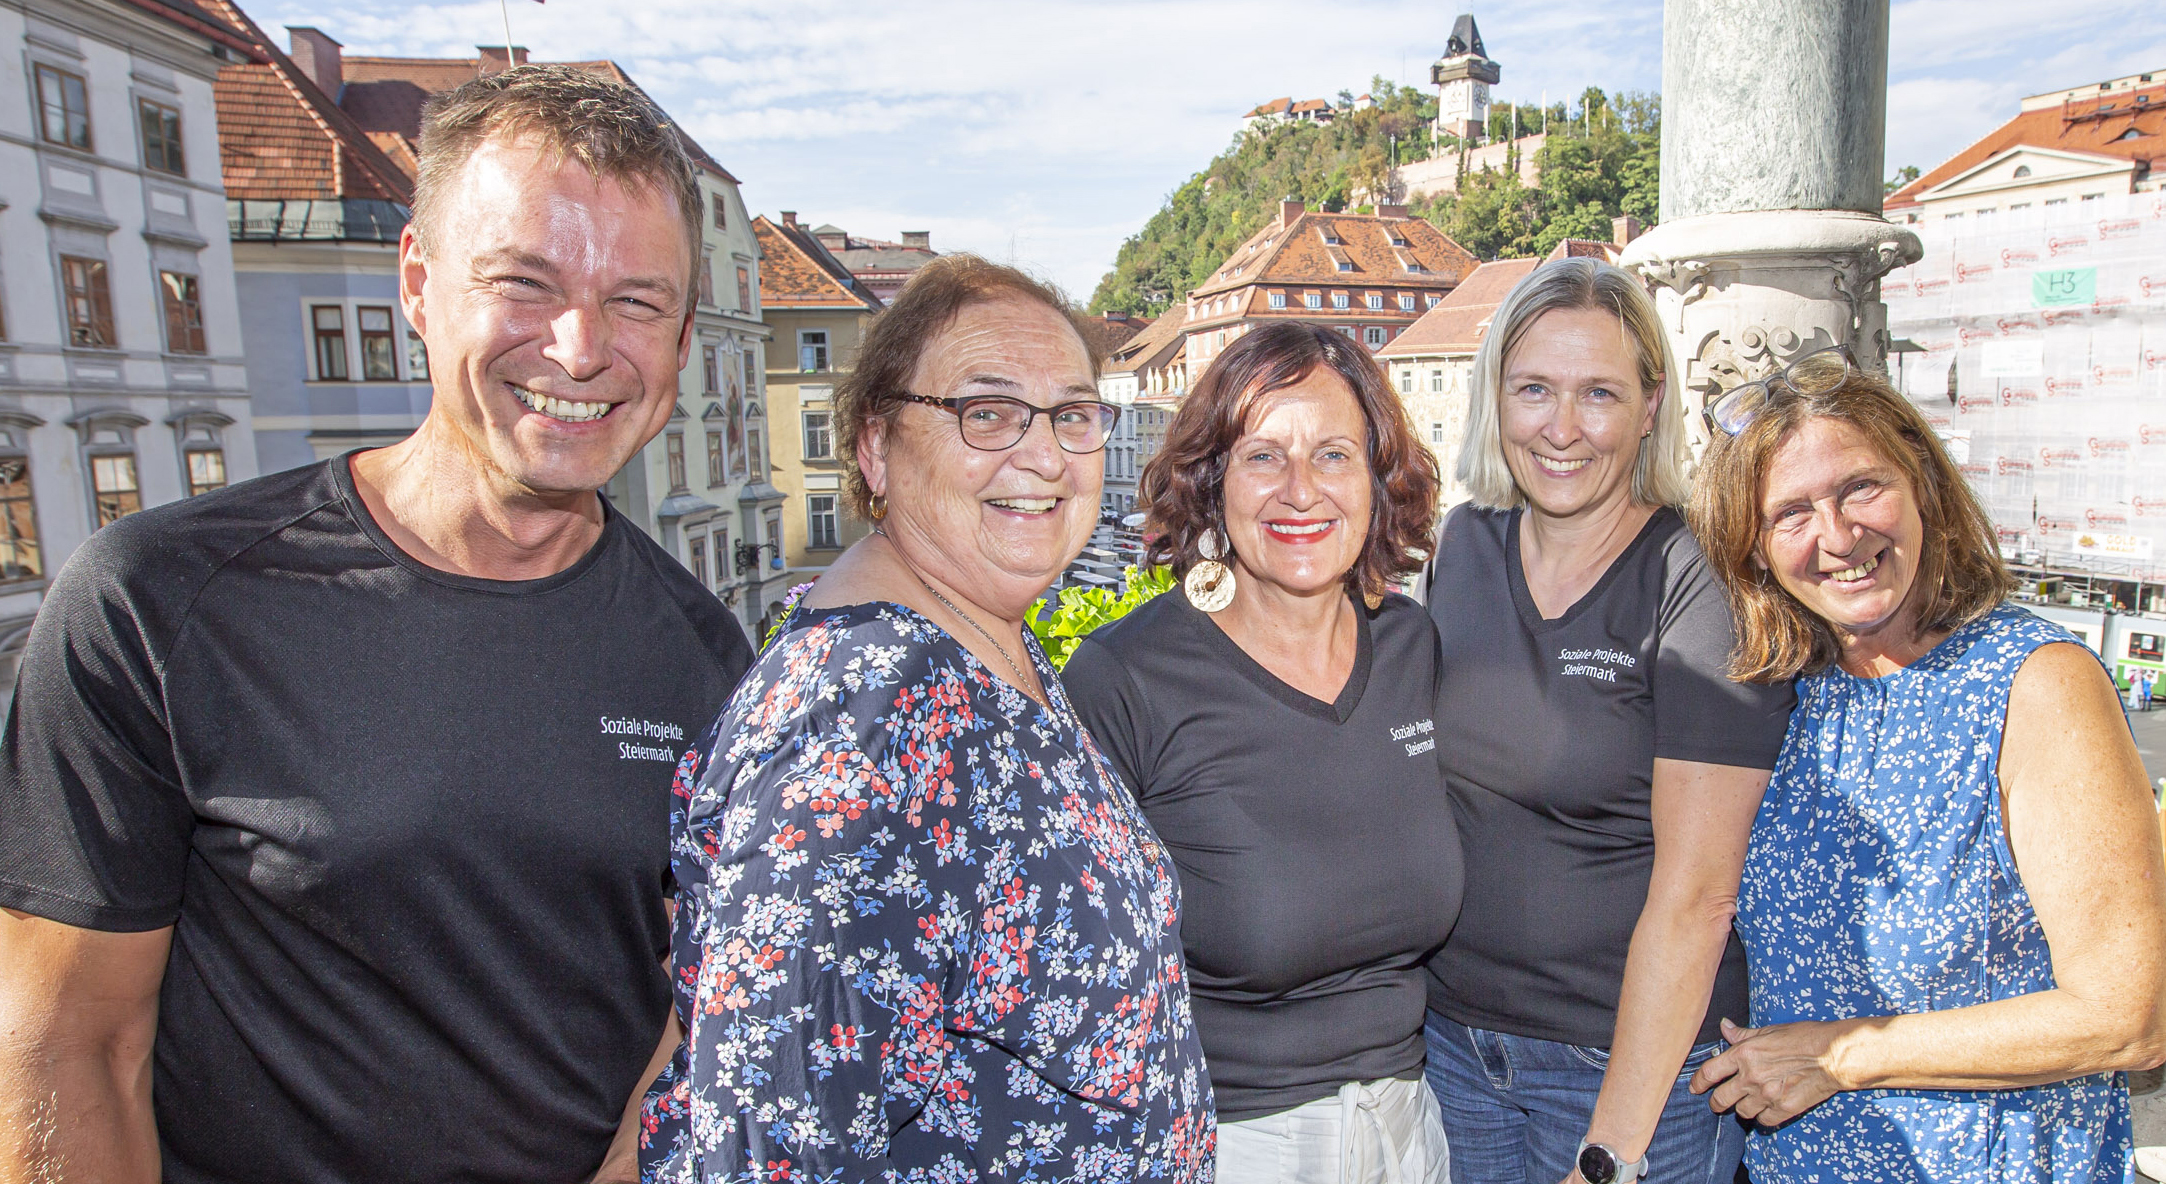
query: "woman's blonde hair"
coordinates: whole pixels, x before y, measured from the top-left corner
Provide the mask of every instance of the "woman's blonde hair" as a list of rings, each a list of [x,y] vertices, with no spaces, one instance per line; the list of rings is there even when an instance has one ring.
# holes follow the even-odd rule
[[[1643,505],[1685,506],[1692,488],[1687,473],[1690,457],[1683,400],[1675,389],[1661,390],[1667,378],[1677,373],[1672,352],[1652,299],[1638,279],[1611,264],[1594,259],[1572,258],[1543,263],[1520,282],[1499,306],[1474,359],[1469,412],[1455,474],[1477,505],[1501,510],[1518,506],[1524,499],[1505,462],[1499,412],[1505,359],[1521,344],[1531,326],[1545,314],[1559,310],[1599,309],[1615,315],[1635,349],[1643,395],[1651,397],[1661,391],[1651,435],[1640,443],[1631,483],[1632,500]]]
[[[1918,409],[1877,374],[1854,370],[1829,391],[1805,395],[1781,387],[1734,438],[1718,431],[1702,465],[1688,518],[1712,572],[1723,582],[1736,624],[1736,646],[1730,662],[1730,676],[1741,681],[1770,682],[1824,670],[1841,656],[1835,631],[1782,588],[1761,564],[1764,482],[1779,450],[1810,420],[1844,422],[1864,436],[1878,454],[1902,473],[1916,500],[1924,532],[1914,580],[1917,637],[1966,624],[1998,606],[2016,586],[2002,562],[1990,518]]]

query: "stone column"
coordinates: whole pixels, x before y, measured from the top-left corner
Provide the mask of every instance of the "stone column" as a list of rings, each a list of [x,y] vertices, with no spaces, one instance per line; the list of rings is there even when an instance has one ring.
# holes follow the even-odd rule
[[[1683,374],[1674,376],[1670,390],[1687,398],[1697,448],[1705,444],[1699,411],[1711,395],[1778,369],[1799,354],[1832,345],[1848,345],[1861,365],[1883,369],[1888,343],[1878,279],[1922,253],[1916,234],[1881,218],[1889,0],[1665,0],[1661,224],[1631,244],[1621,262],[1653,283]]]

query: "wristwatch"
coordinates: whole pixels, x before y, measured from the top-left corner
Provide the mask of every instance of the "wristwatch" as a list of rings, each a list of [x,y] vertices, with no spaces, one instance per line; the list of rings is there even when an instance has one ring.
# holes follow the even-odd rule
[[[1647,1175],[1649,1162],[1645,1154],[1636,1162],[1626,1162],[1618,1151],[1604,1144],[1582,1141],[1577,1154],[1577,1169],[1586,1184],[1633,1184]]]

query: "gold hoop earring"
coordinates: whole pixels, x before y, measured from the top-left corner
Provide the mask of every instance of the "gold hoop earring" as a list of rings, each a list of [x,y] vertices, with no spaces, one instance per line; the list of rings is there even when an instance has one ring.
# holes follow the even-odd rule
[[[873,521],[878,522],[884,520],[888,512],[887,499],[884,494],[874,493],[868,498],[868,512]]]
[[[1198,610],[1208,614],[1221,611],[1233,602],[1235,579],[1230,567],[1219,561],[1230,549],[1230,545],[1222,544],[1219,530],[1214,527],[1206,532],[1196,543],[1201,560],[1190,569],[1183,582],[1183,594]]]

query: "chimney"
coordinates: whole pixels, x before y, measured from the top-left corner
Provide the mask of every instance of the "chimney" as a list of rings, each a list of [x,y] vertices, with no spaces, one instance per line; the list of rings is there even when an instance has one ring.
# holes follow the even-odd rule
[[[902,231],[901,238],[903,247],[930,251],[929,240],[929,231]]]
[[[1620,248],[1629,244],[1642,234],[1643,228],[1636,216],[1624,215],[1612,219],[1613,235],[1613,244]]]
[[[288,27],[289,41],[289,55],[303,74],[334,102],[339,99],[343,78],[342,45],[314,27]]]
[[[510,65],[506,65],[506,46],[477,46],[479,74],[485,75],[502,72],[513,66],[528,64],[528,47],[510,46]]]
[[[848,249],[848,237],[846,233],[838,229],[831,228],[823,232],[814,232],[816,236],[823,246],[832,251],[839,251]]]
[[[1379,203],[1375,208],[1376,216],[1387,219],[1406,219],[1408,215],[1408,207],[1404,204]]]
[[[1279,224],[1281,228],[1291,225],[1305,210],[1304,204],[1298,200],[1289,198],[1281,201],[1280,206]]]
[[[797,215],[795,211],[791,211],[786,210],[780,212],[781,223],[784,227],[791,228],[797,228]]]

